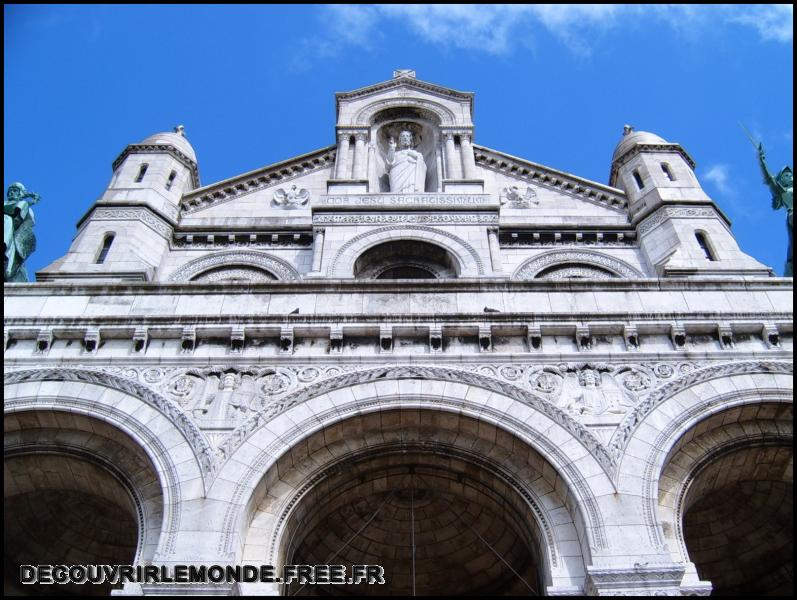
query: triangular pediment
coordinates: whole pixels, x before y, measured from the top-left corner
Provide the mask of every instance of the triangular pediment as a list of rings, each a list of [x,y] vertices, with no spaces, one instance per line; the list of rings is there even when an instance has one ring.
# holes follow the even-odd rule
[[[474,144],[475,161],[478,167],[499,173],[518,183],[548,189],[564,196],[602,207],[616,214],[627,215],[628,204],[626,196],[622,190],[524,159],[482,146]]]
[[[405,90],[410,93],[421,96],[428,95],[460,102],[466,102],[472,113],[474,94],[470,92],[463,92],[432,83],[419,80],[411,76],[398,76],[393,79],[347,92],[336,93],[336,114],[340,116],[341,105],[347,103],[361,100],[365,98],[372,98],[382,95],[390,95],[397,90]]]
[[[315,151],[260,168],[192,191],[184,196],[181,202],[181,214],[185,216],[258,192],[283,185],[291,186],[301,177],[321,172],[327,172],[333,169],[337,147],[333,145]]]

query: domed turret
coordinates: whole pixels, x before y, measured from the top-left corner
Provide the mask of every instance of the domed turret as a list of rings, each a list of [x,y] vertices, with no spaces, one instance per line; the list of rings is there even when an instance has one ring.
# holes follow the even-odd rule
[[[171,132],[161,132],[150,136],[143,140],[139,145],[156,145],[173,146],[179,151],[196,164],[197,161],[195,152],[185,135],[185,129],[183,125],[179,125]]]
[[[124,199],[130,200],[132,190],[141,190],[140,194],[136,192],[136,198],[144,199],[154,208],[170,218],[176,218],[178,206],[183,194],[200,186],[196,154],[185,134],[185,128],[179,124],[172,132],[160,132],[149,136],[139,143],[128,145],[113,164],[114,175],[102,200],[111,200],[120,197],[116,190],[124,190]],[[155,194],[146,194],[144,190],[152,190]]]
[[[625,125],[622,138],[613,152],[610,185],[623,189],[628,197],[631,216],[636,218],[649,213],[659,205],[673,200],[711,202],[702,190],[694,174],[694,161],[679,144],[669,142],[656,134],[644,131],[636,131],[631,125]]]
[[[768,273],[766,267],[741,252],[729,230],[729,222],[702,188],[694,172],[695,163],[679,144],[669,142],[654,133],[634,130],[632,126],[626,125],[621,139],[613,153],[610,184],[624,190],[628,198],[629,214],[637,229],[641,249],[652,268],[661,276],[748,274],[759,275]]]
[[[43,279],[75,276],[117,280],[121,279],[151,281],[168,250],[173,228],[178,221],[180,201],[185,193],[199,186],[199,178],[195,152],[185,135],[183,126],[178,126],[171,132],[161,132],[147,137],[139,143],[128,145],[113,163],[113,176],[107,188],[81,223],[79,232],[67,256],[60,262],[42,272]]]
[[[668,142],[656,134],[644,131],[636,131],[631,125],[625,125],[623,136],[617,146],[613,154],[612,161],[613,163],[634,147],[640,145],[666,145]]]

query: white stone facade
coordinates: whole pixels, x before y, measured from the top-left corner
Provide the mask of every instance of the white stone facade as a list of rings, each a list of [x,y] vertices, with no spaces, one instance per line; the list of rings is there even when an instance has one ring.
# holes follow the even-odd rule
[[[7,561],[166,564],[383,564],[391,593],[434,593],[687,595],[718,592],[781,593],[791,589],[793,280],[780,278],[738,248],[727,219],[700,186],[687,151],[652,134],[627,129],[611,161],[607,186],[475,144],[472,117],[473,95],[417,80],[412,72],[400,71],[388,82],[337,95],[336,145],[200,188],[197,158],[181,129],[129,145],[116,161],[111,183],[80,223],[69,253],[37,274],[37,283],[4,285]],[[409,129],[427,168],[423,191],[391,193],[385,157],[390,139]],[[130,584],[117,593],[305,594],[318,589],[241,583],[204,589]],[[88,506],[98,518],[68,518],[69,542],[52,543],[29,527],[61,507]]]

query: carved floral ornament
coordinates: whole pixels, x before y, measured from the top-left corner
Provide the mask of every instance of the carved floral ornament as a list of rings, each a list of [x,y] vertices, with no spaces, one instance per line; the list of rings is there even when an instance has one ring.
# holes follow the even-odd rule
[[[286,367],[239,366],[181,367],[80,367],[30,370],[22,367],[5,371],[5,384],[43,380],[78,381],[106,385],[144,400],[169,416],[186,437],[208,473],[216,473],[216,461],[228,456],[257,428],[286,410],[308,399],[333,390],[382,378],[411,378],[454,381],[492,390],[529,405],[552,418],[582,442],[609,473],[613,471],[633,430],[650,411],[667,398],[697,383],[732,374],[765,372],[793,373],[792,364],[769,361],[696,365],[686,362],[614,365],[606,363],[570,363],[555,365],[502,364],[479,364],[457,369],[416,366],[365,368],[355,365],[321,365]],[[580,423],[581,419],[605,413],[625,415],[607,448]],[[208,442],[195,423],[202,424],[205,419],[234,420],[238,425],[230,436],[219,439],[219,458],[211,458]]]

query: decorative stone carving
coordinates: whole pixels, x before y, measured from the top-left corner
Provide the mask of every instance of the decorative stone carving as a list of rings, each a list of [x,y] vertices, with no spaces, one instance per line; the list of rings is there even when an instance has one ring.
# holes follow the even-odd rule
[[[215,474],[217,465],[213,451],[202,433],[191,418],[179,407],[178,403],[171,401],[147,387],[134,381],[99,371],[75,368],[47,368],[43,369],[28,369],[5,374],[4,381],[5,385],[30,381],[72,381],[95,384],[117,390],[136,397],[165,415],[178,428],[189,444],[203,469],[203,473],[212,478]]]
[[[481,194],[451,194],[417,193],[415,194],[381,194],[321,195],[317,205],[326,207],[335,206],[348,206],[379,207],[388,206],[392,208],[427,208],[449,207],[456,208],[463,206],[474,207],[498,207],[489,195]]]
[[[640,236],[644,235],[665,221],[672,218],[695,218],[714,217],[719,218],[719,216],[713,208],[707,207],[662,207],[645,219],[638,225],[637,230]],[[723,223],[722,219],[718,219]]]
[[[655,407],[667,398],[697,383],[728,375],[748,373],[776,373],[793,374],[793,364],[784,362],[763,362],[748,361],[712,365],[704,368],[696,369],[694,365],[687,363],[678,366],[682,376],[677,378],[653,391],[635,407],[633,411],[626,415],[613,436],[609,445],[609,450],[613,456],[619,458],[623,453],[625,446],[636,427]]]
[[[268,397],[277,396],[286,392],[289,388],[291,383],[289,378],[283,373],[274,372],[263,375],[260,381],[259,388],[262,393]]]
[[[568,266],[576,262],[580,268],[585,265],[593,265],[613,273],[619,277],[628,278],[640,278],[645,277],[642,273],[620,260],[598,252],[561,250],[554,250],[531,258],[520,265],[512,275],[512,279],[534,279],[540,272],[553,265],[559,265]]]
[[[674,367],[668,364],[665,363],[654,366],[654,371],[657,377],[665,379],[672,377],[675,373]]]
[[[194,381],[190,378],[185,376],[179,376],[170,382],[167,387],[167,391],[173,395],[181,399],[185,399],[191,396],[195,389],[196,385]]]
[[[310,192],[304,188],[297,190],[295,183],[287,193],[283,188],[278,189],[274,192],[272,200],[272,206],[279,206],[287,209],[291,209],[306,205],[310,199]]]
[[[536,193],[532,187],[527,187],[525,192],[521,193],[519,186],[514,185],[502,188],[499,198],[501,205],[507,205],[511,208],[529,208],[530,204],[539,205],[539,200],[536,199]]]
[[[284,380],[280,375],[289,380],[291,388],[296,385],[293,373],[285,369],[268,370],[269,379],[262,378],[258,385],[264,394],[273,389],[272,400],[257,414],[253,415],[236,429],[234,433],[219,446],[220,457],[228,457],[256,429],[285,410],[308,399],[332,390],[379,379],[416,377],[423,379],[441,379],[474,385],[495,391],[529,405],[549,416],[580,440],[608,471],[613,463],[606,462],[607,455],[601,443],[591,432],[554,404],[510,382],[505,382],[495,378],[497,369],[490,367],[491,378],[477,373],[453,369],[421,366],[402,365],[346,372],[340,367],[331,367],[325,370],[326,378],[291,393],[286,393]],[[594,368],[604,368],[601,364]],[[482,364],[481,369],[489,368]]]
[[[90,218],[94,220],[136,220],[144,223],[164,238],[171,239],[173,229],[171,225],[154,214],[150,209],[144,208],[126,208],[104,207],[94,209]]]
[[[343,215],[328,215],[322,214],[313,216],[313,225],[340,224],[378,224],[401,223],[446,224],[489,224],[496,225],[500,222],[497,214],[455,214],[395,214],[375,215],[365,214]]]
[[[587,267],[564,266],[545,272],[534,279],[557,281],[555,280],[578,279],[592,279],[607,280],[614,279],[613,276],[602,269]]]
[[[273,273],[278,279],[285,280],[300,279],[299,273],[286,261],[264,253],[249,251],[228,251],[201,257],[188,263],[174,272],[170,277],[170,281],[188,281],[200,274],[213,268],[226,266],[238,268],[242,266],[255,267]]]
[[[622,380],[622,385],[627,389],[635,393],[640,393],[651,388],[652,384],[650,378],[640,371],[633,370]]]
[[[227,268],[215,269],[201,274],[193,278],[192,281],[212,283],[227,281],[238,281],[265,282],[277,280],[269,272],[256,268],[239,267],[241,268]]]

